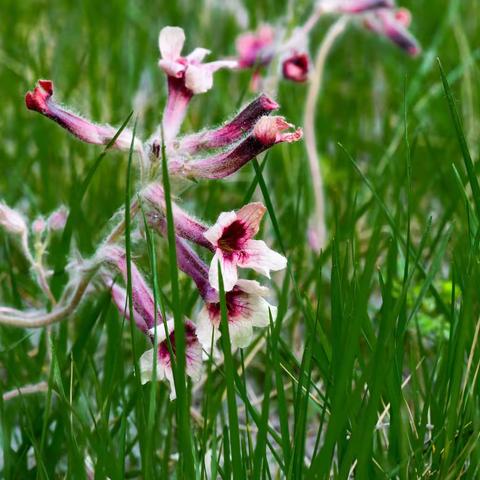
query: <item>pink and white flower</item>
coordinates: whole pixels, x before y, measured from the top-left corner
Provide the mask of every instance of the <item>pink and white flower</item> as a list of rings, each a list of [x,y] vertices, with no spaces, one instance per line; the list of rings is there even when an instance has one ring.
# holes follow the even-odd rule
[[[231,291],[237,283],[238,278],[237,267],[246,268],[251,268],[258,272],[270,277],[270,271],[276,271],[286,268],[287,261],[285,257],[272,250],[261,240],[254,240],[253,237],[258,233],[261,220],[266,210],[262,203],[250,203],[239,210],[221,213],[216,223],[203,234],[214,248],[215,252],[209,271],[209,280],[212,287],[218,290],[219,284],[218,263],[220,263],[225,292]]]
[[[231,150],[200,159],[184,160],[180,158],[171,161],[170,166],[170,172],[177,175],[195,178],[202,178],[217,179],[224,178],[233,174],[258,155],[274,145],[283,142],[290,143],[295,142],[301,139],[303,135],[302,129],[298,128],[292,132],[285,131],[295,127],[286,122],[284,118],[279,116],[262,116],[256,123],[250,134],[242,141]]]
[[[157,325],[156,329],[157,341],[157,354],[156,377],[158,381],[166,379],[169,382],[171,390],[170,397],[171,401],[176,398],[176,393],[170,353],[167,337],[169,337],[172,353],[176,355],[174,323],[173,319],[166,321],[166,327],[167,331],[165,331],[165,325],[161,323]],[[189,320],[184,322],[186,346],[186,374],[191,377],[193,381],[199,381],[201,375],[202,365],[202,347],[197,336],[195,324]],[[154,369],[154,357],[155,353],[154,349],[150,349],[143,354],[140,359],[141,382],[145,383],[152,380]],[[150,339],[154,342],[155,336],[155,328],[152,328],[149,332]]]
[[[77,115],[62,107],[57,103],[53,99],[54,86],[52,80],[39,80],[33,91],[27,93],[25,97],[25,102],[28,109],[35,111],[49,118],[81,140],[87,143],[102,145],[106,145],[113,139],[117,132],[117,129],[109,125],[101,125],[95,124]],[[124,129],[117,138],[113,146],[116,149],[129,151],[132,140],[132,133],[129,129]],[[141,142],[136,139],[134,143],[134,150],[141,153],[143,148]]]
[[[213,73],[222,68],[234,68],[238,67],[238,62],[233,60],[224,60],[206,63],[202,63],[205,56],[211,52],[204,48],[195,48],[187,57],[180,56],[185,42],[184,30],[178,27],[167,26],[162,29],[159,36],[159,47],[161,55],[159,65],[168,76],[168,98],[164,113],[163,128],[166,143],[170,141],[178,134],[184,118],[189,101],[194,94],[205,93],[213,87]]]
[[[239,68],[248,68],[267,65],[272,60],[274,53],[275,30],[269,25],[262,25],[254,32],[247,32],[240,35],[236,41],[236,47],[239,58]]]
[[[253,327],[266,328],[270,322],[270,314],[274,322],[277,314],[277,308],[269,304],[265,299],[268,294],[269,290],[255,281],[245,280],[239,280],[234,288],[226,294],[226,303],[228,320],[229,334],[233,348],[245,348],[250,344],[253,338]],[[221,317],[220,303],[206,303],[199,314],[197,326],[197,335],[201,344],[206,351],[210,351],[211,344],[216,342],[220,335],[219,329]]]
[[[411,15],[409,11],[403,8],[397,9],[385,9],[377,10],[368,14],[365,19],[364,23],[366,28],[378,34],[387,38],[411,56],[415,57],[421,53],[420,45],[413,35],[409,32],[408,28],[411,22]]]

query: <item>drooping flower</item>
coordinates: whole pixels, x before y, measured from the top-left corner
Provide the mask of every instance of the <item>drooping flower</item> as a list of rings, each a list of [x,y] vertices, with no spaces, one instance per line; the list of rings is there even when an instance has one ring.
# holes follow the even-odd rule
[[[195,48],[187,57],[180,56],[185,42],[184,30],[178,27],[167,26],[162,29],[159,36],[159,47],[161,55],[159,65],[168,76],[168,98],[164,113],[163,128],[166,142],[170,141],[177,135],[184,118],[189,101],[194,94],[205,93],[213,87],[213,73],[222,68],[236,68],[238,64],[233,60],[224,60],[206,63],[202,63],[205,56],[211,52],[204,48]]]
[[[117,129],[109,125],[101,125],[95,124],[77,115],[62,107],[57,103],[53,99],[54,86],[52,80],[39,80],[36,86],[32,92],[28,91],[25,97],[25,102],[28,109],[35,111],[49,118],[84,142],[99,145],[107,145],[116,135]],[[125,128],[120,134],[113,145],[114,148],[129,151],[132,140],[132,132]],[[142,143],[136,139],[134,145],[134,149],[139,152],[142,153]]]
[[[195,178],[202,178],[217,179],[224,178],[233,174],[258,155],[274,145],[278,143],[286,142],[288,143],[295,142],[301,139],[303,135],[302,129],[298,128],[292,132],[286,132],[289,128],[294,128],[294,126],[286,122],[284,118],[279,116],[263,116],[256,123],[251,133],[242,141],[231,150],[200,159],[193,159],[189,160],[178,157],[172,160],[169,166],[172,174]]]
[[[246,32],[238,36],[236,42],[236,48],[238,55],[238,60],[239,68],[243,69],[252,68],[254,69],[250,86],[252,91],[258,91],[261,78],[261,70],[271,62],[275,54],[275,30],[269,25],[262,25],[254,32]]]
[[[265,299],[268,294],[269,290],[255,281],[245,280],[239,280],[234,288],[226,294],[227,315],[230,339],[233,348],[245,348],[251,343],[253,336],[253,327],[263,328],[269,325],[271,315],[273,322],[276,318],[277,308],[269,304]],[[220,303],[206,303],[199,314],[197,326],[197,336],[204,349],[209,352],[212,340],[215,344],[220,335],[220,328],[221,314]]]
[[[247,32],[240,35],[236,41],[236,48],[239,56],[238,61],[240,68],[248,68],[267,65],[272,59],[274,53],[273,48],[275,33],[274,29],[269,25],[261,25],[256,32]]]
[[[176,351],[174,324],[173,318],[166,322],[166,333],[164,324],[160,324],[156,326],[157,344],[157,357],[156,374],[157,380],[161,380],[165,379],[169,382],[171,391],[170,398],[172,400],[176,398],[176,393],[170,352],[167,337],[167,333],[169,339],[172,352],[175,357]],[[186,346],[186,374],[191,377],[193,381],[199,381],[202,367],[202,347],[197,336],[195,324],[187,319],[184,323]],[[154,357],[155,353],[154,349],[150,349],[143,354],[140,359],[141,382],[145,383],[152,380],[154,369]],[[155,330],[154,328],[148,332],[153,344],[155,337]]]
[[[215,224],[204,233],[205,238],[210,241],[215,250],[215,254],[212,260],[209,272],[209,280],[212,287],[219,290],[219,282],[218,263],[220,263],[225,291],[231,291],[237,283],[238,278],[237,267],[250,268],[269,277],[271,271],[277,271],[285,268],[287,263],[286,258],[270,249],[263,240],[254,240],[253,238],[258,232],[261,220],[266,210],[262,203],[250,203],[239,210],[222,213]]]
[[[242,109],[238,115],[218,129],[209,130],[185,136],[179,140],[175,148],[183,154],[193,154],[203,150],[222,148],[233,144],[252,131],[257,121],[262,117],[268,115],[273,111],[278,109],[279,105],[273,100],[266,95],[262,94]]]
[[[420,54],[421,50],[420,45],[413,35],[409,32],[408,28],[411,22],[411,15],[409,11],[403,8],[397,9],[386,9],[377,10],[368,14],[365,18],[364,23],[367,29],[387,38],[411,56],[416,56]]]
[[[161,316],[159,311],[155,312],[155,305],[153,295],[142,275],[134,263],[131,261],[131,274],[132,292],[133,310],[139,314],[145,324],[146,330],[153,328],[158,320]],[[103,261],[114,266],[121,274],[125,282],[127,282],[127,260],[125,251],[122,248],[114,246],[106,246],[101,250],[100,255]]]
[[[308,78],[308,74],[310,69],[310,60],[308,54],[304,53],[292,52],[288,57],[283,60],[282,65],[282,73],[284,78],[296,82],[301,83],[305,82]]]

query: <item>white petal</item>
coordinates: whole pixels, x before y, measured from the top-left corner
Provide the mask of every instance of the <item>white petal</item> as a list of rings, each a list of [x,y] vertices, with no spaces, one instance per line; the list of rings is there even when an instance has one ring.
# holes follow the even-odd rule
[[[175,60],[180,57],[181,53],[185,40],[185,35],[183,29],[179,27],[166,26],[160,31],[159,40],[159,47],[161,55],[163,59],[171,60]]]
[[[228,292],[232,290],[236,284],[238,279],[236,260],[225,258],[221,250],[217,249],[210,266],[209,273],[209,281],[211,286],[219,292],[219,282],[218,265],[219,261],[223,280],[224,291]]]
[[[221,60],[217,61],[211,62],[204,64],[204,67],[210,71],[212,73],[213,73],[223,68],[234,69],[238,67],[238,61],[234,60]]]
[[[219,329],[213,326],[209,313],[206,306],[204,306],[199,313],[196,327],[196,331],[197,337],[200,343],[204,349],[208,352],[210,352],[212,339],[212,330],[214,335],[213,342],[214,346],[220,335]]]
[[[201,63],[205,57],[206,56],[211,53],[211,51],[207,49],[203,48],[196,48],[186,57],[189,62],[194,64],[197,63]]]
[[[157,332],[157,343],[159,344],[165,341],[166,340],[165,327],[163,322],[164,321],[160,322],[154,327],[149,330],[149,332],[154,338],[155,333],[155,329]],[[168,335],[170,335],[172,331],[173,333],[174,327],[174,321],[175,320],[171,319],[166,322],[167,324],[167,329]]]
[[[199,94],[204,93],[211,89],[213,85],[213,72],[201,65],[198,66],[190,64],[187,68],[185,75],[185,86],[191,91],[195,94]]]
[[[237,286],[246,293],[263,297],[267,296],[269,292],[268,288],[261,285],[259,282],[251,280],[239,279],[237,282]]]
[[[141,383],[144,384],[152,380],[153,371],[154,363],[154,350],[150,349],[143,353],[140,359],[140,365]],[[157,361],[157,380],[163,379],[165,375],[165,370],[163,366],[160,361]]]
[[[237,218],[237,214],[233,211],[228,212],[222,212],[219,216],[216,223],[211,227],[204,233],[204,237],[212,243],[212,245],[216,246],[217,242],[221,237],[225,228],[232,224]]]
[[[170,60],[160,59],[158,64],[167,75],[176,78],[180,78],[185,70],[185,66],[178,62]]]
[[[264,241],[258,240],[249,240],[244,247],[243,250],[246,255],[244,255],[239,259],[238,264],[240,267],[247,268],[251,268],[256,271],[270,277],[270,271],[276,271],[284,269],[287,265],[287,261],[285,257],[269,248]]]
[[[195,342],[194,344],[189,346],[187,350],[187,354],[186,373],[191,377],[194,382],[198,382],[200,380],[202,369],[202,348],[199,342]]]
[[[253,332],[252,323],[250,320],[243,317],[240,317],[234,321],[229,323],[229,331],[231,343],[233,348],[244,348],[248,346],[251,342],[253,337]]]
[[[267,327],[270,323],[270,313],[272,318],[272,322],[275,322],[277,314],[277,307],[270,305],[266,300],[258,296],[251,300],[250,304],[252,309],[252,313],[250,319],[253,326],[260,327]]]
[[[175,400],[176,398],[176,392],[173,373],[171,366],[170,364],[169,366],[165,368],[165,377],[168,381],[170,385],[171,392],[170,393],[170,400]]]

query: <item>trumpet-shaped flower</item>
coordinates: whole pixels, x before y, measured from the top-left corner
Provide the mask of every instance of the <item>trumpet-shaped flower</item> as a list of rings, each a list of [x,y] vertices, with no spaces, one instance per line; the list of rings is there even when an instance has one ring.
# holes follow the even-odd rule
[[[274,321],[276,317],[277,308],[269,304],[265,299],[268,294],[269,290],[255,281],[245,280],[239,280],[232,291],[226,293],[226,303],[229,334],[233,348],[245,348],[251,343],[253,336],[253,327],[263,328],[269,325],[271,315]],[[212,337],[214,344],[220,336],[219,328],[221,319],[220,303],[206,303],[199,314],[197,326],[197,336],[204,349],[209,351],[212,343]]]
[[[168,343],[170,342],[171,351],[175,357],[176,353],[174,323],[173,318],[164,324],[160,324],[156,326],[157,344],[157,357],[156,374],[157,380],[161,380],[165,379],[169,382],[171,390],[170,397],[171,401],[176,398],[176,393],[170,351]],[[197,336],[195,324],[188,320],[184,322],[186,346],[186,374],[191,377],[193,381],[199,381],[202,367],[202,347]],[[145,383],[152,380],[154,369],[155,353],[155,349],[150,349],[143,354],[140,359],[141,382]],[[155,330],[154,328],[148,332],[153,344],[155,337]]]
[[[95,124],[77,115],[62,107],[57,103],[53,99],[54,86],[52,80],[39,80],[33,91],[27,93],[25,97],[25,102],[28,109],[35,111],[49,118],[81,140],[87,143],[102,145],[107,145],[116,135],[117,129],[109,125],[101,125]],[[125,128],[116,139],[112,147],[122,150],[129,150],[132,140],[132,132]],[[135,139],[134,148],[137,152],[142,152],[142,143]]]
[[[411,22],[411,13],[406,9],[401,8],[399,9],[380,9],[370,13],[366,17],[364,22],[367,29],[387,38],[411,56],[416,56],[420,54],[421,50],[420,45],[413,35],[409,32],[408,28]]]
[[[249,68],[251,67],[267,65],[271,60],[274,54],[273,47],[275,36],[275,30],[269,25],[263,25],[258,28],[256,32],[247,32],[240,35],[236,41],[236,47],[239,57],[239,68]]]
[[[195,160],[187,161],[180,159],[171,162],[170,167],[170,171],[174,174],[195,178],[204,178],[217,179],[224,178],[233,174],[258,155],[274,145],[278,143],[286,142],[287,143],[295,142],[301,139],[303,135],[302,129],[298,128],[292,132],[286,132],[289,128],[294,128],[294,126],[286,122],[284,118],[279,116],[263,116],[256,123],[252,131],[247,137],[231,150],[204,158]]]
[[[215,224],[203,234],[214,248],[215,252],[209,271],[209,280],[212,287],[218,290],[219,286],[218,264],[220,263],[225,291],[231,291],[237,283],[238,278],[237,267],[250,268],[269,277],[271,271],[276,271],[286,268],[287,261],[285,257],[272,250],[261,240],[252,239],[258,232],[260,223],[266,209],[261,203],[250,203],[239,210],[221,213]]]
[[[202,63],[205,57],[211,52],[204,48],[195,48],[187,57],[180,56],[185,42],[184,30],[178,27],[167,26],[162,29],[159,36],[159,47],[161,55],[159,65],[168,76],[168,98],[164,113],[163,128],[166,142],[171,141],[178,133],[184,118],[189,101],[194,94],[205,93],[213,87],[213,73],[222,68],[235,68],[239,65],[235,60],[224,60],[206,63]]]

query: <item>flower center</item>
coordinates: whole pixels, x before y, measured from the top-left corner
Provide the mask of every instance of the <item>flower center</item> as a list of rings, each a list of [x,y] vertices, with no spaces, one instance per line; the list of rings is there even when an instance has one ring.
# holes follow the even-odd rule
[[[233,252],[241,249],[245,241],[246,229],[242,221],[236,220],[229,225],[229,226],[225,228],[218,242],[219,247],[225,252]]]

